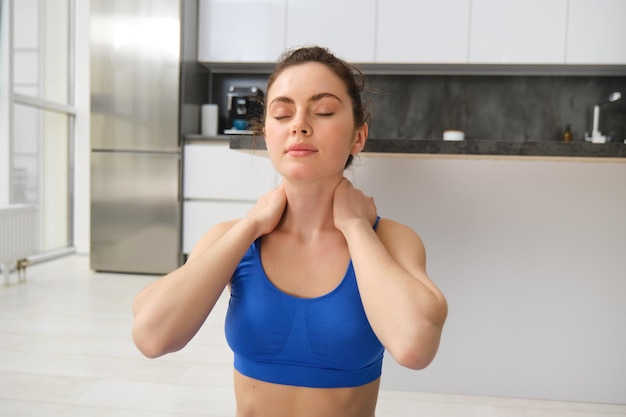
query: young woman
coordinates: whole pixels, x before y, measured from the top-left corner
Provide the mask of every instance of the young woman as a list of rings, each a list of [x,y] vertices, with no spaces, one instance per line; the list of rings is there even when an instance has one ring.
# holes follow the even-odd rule
[[[136,345],[147,357],[156,357],[183,348],[200,328],[225,288],[229,285],[230,299],[226,322],[226,337],[235,355],[234,383],[238,416],[284,417],[372,417],[375,413],[384,349],[401,365],[417,370],[426,367],[435,357],[448,308],[444,297],[426,274],[424,246],[415,231],[392,220],[378,217],[374,200],[355,188],[342,174],[352,158],[363,149],[368,135],[367,115],[362,104],[363,77],[359,71],[320,47],[307,47],[288,52],[281,58],[268,82],[263,123],[259,128],[264,135],[270,160],[282,179],[280,186],[261,197],[245,218],[216,225],[199,242],[184,265],[147,287],[135,298],[133,335]]]

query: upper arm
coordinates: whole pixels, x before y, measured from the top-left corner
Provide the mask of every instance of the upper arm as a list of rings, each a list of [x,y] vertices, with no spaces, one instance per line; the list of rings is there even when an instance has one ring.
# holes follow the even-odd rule
[[[423,241],[420,237],[414,230],[407,226],[389,219],[381,219],[377,231],[377,235],[391,256],[397,264],[427,287],[434,293],[442,297],[442,295],[438,288],[431,280],[426,271],[426,253]]]

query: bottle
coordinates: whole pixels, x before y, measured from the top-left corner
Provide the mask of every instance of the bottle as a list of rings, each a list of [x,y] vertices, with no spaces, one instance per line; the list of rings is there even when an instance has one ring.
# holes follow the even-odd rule
[[[563,133],[563,141],[566,142],[571,142],[572,140],[572,134],[569,123],[566,127],[565,131]]]

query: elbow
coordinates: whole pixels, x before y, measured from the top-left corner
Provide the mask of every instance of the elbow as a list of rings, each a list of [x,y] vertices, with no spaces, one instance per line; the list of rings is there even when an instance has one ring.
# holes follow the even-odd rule
[[[141,307],[141,294],[136,297],[133,306],[133,311],[134,319],[131,332],[133,341],[138,350],[146,357],[151,359],[160,357],[173,350],[168,345],[167,337],[163,334],[164,324],[147,312],[143,311]]]
[[[152,338],[148,337],[144,335],[134,327],[132,335],[133,339],[135,345],[142,354],[146,357],[151,359],[159,357],[166,353],[164,348]]]
[[[160,357],[166,354],[180,350],[183,346],[178,347],[178,346],[171,347],[166,345],[158,340],[142,338],[135,335],[134,334],[133,339],[135,344],[139,351],[146,357],[152,359]]]
[[[153,359],[157,358],[163,355],[162,353],[155,349],[150,349],[152,348],[142,345],[140,345],[136,344],[136,345],[138,349],[146,358]]]
[[[392,355],[398,364],[404,367],[414,370],[420,370],[424,369],[433,361],[436,352],[426,353],[420,352],[414,349],[407,349],[403,351]]]
[[[150,359],[158,358],[166,353],[153,344],[146,343],[142,343],[135,340],[135,344],[139,351],[146,357]]]
[[[140,326],[135,322],[132,331],[132,337],[135,345],[144,356],[151,359],[157,358],[166,354],[179,350],[185,346],[173,346],[167,342],[166,338],[160,337],[157,333],[148,331]]]
[[[407,368],[415,370],[421,370],[429,366],[434,359],[438,351],[439,347],[447,311],[443,311],[441,316],[437,323],[428,322],[414,328],[407,337],[403,339],[393,347],[393,350],[389,349],[391,354],[400,365]]]

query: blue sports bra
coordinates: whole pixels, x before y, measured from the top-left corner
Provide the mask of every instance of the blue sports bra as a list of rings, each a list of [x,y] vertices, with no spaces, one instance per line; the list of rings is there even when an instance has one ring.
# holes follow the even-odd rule
[[[225,326],[226,338],[234,354],[234,366],[237,371],[249,377],[272,383],[319,388],[331,388],[360,386],[373,381],[381,375],[384,347],[374,333],[367,319],[358,290],[354,269],[351,260],[341,283],[331,293],[315,298],[299,298],[286,294],[273,285],[263,270],[260,254],[260,239],[256,239],[244,256],[231,279],[231,293]]]

